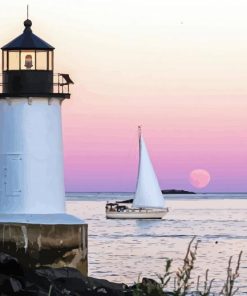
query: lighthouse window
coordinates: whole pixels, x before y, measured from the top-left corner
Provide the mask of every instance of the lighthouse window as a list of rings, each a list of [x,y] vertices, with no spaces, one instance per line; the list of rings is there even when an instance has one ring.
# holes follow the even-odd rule
[[[36,69],[39,70],[47,70],[48,66],[48,52],[46,51],[36,51]]]
[[[3,51],[3,60],[2,62],[3,64],[2,63],[3,71],[6,71],[8,69],[7,66],[7,51]]]
[[[19,70],[19,51],[9,51],[8,53],[9,57],[8,58],[9,62],[8,69],[11,70]]]
[[[53,53],[54,52],[50,51],[47,53],[49,54],[48,65],[48,70],[53,70]]]
[[[33,51],[21,51],[21,70],[35,70],[35,52]]]

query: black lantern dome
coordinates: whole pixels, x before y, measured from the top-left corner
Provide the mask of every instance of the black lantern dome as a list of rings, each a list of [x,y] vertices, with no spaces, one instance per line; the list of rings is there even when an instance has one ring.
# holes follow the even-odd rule
[[[49,93],[53,93],[53,61],[54,59],[53,54],[54,48],[49,44],[34,34],[31,29],[32,23],[28,18],[24,23],[25,28],[23,33],[19,36],[1,48],[2,50],[2,60],[3,82],[3,93],[10,94],[19,94],[40,95]]]
[[[42,96],[68,98],[70,97],[69,90],[69,85],[73,83],[68,74],[57,74],[56,82],[54,84],[54,47],[47,43],[32,32],[31,28],[32,24],[31,20],[27,19],[24,22],[25,29],[23,33],[1,48],[2,50],[2,84],[2,93],[0,93],[0,98],[11,97],[38,97]],[[54,93],[54,87],[56,90]]]
[[[23,34],[22,34],[1,48],[3,50],[20,50],[24,49],[37,50],[46,50],[51,51],[55,48],[40,38],[32,32],[31,28],[32,24],[31,20],[28,19],[24,21],[24,24],[25,28]]]

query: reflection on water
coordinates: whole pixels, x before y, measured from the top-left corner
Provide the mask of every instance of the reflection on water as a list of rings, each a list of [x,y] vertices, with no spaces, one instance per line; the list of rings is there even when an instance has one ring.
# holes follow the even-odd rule
[[[226,277],[226,270],[229,257],[233,255],[233,262],[236,262],[238,253],[243,250],[243,254],[238,282],[241,287],[239,295],[247,294],[247,200],[243,197],[232,199],[225,199],[220,196],[215,195],[211,198],[194,198],[182,197],[173,199],[169,197],[167,203],[170,208],[165,220],[105,220],[105,202],[111,196],[93,196],[80,198],[78,193],[78,199],[75,194],[72,200],[67,201],[67,211],[85,220],[89,227],[89,275],[95,277],[102,278],[117,282],[132,283],[137,280],[139,275],[156,278],[156,273],[162,273],[164,269],[165,258],[173,258],[173,265],[174,269],[181,265],[189,242],[194,235],[200,240],[195,270],[193,275],[196,279],[198,273],[203,277],[207,268],[209,271],[209,277],[218,279],[213,285],[221,287],[222,282]]]

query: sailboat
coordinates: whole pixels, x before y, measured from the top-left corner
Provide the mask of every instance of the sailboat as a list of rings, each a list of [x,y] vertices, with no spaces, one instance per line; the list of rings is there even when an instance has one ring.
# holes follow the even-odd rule
[[[106,218],[111,219],[163,219],[167,213],[168,209],[165,205],[165,201],[163,196],[151,161],[148,152],[144,139],[142,135],[141,127],[139,125],[139,162],[137,183],[136,190],[133,202],[132,207],[122,204],[118,202],[113,203],[107,202],[106,207]]]

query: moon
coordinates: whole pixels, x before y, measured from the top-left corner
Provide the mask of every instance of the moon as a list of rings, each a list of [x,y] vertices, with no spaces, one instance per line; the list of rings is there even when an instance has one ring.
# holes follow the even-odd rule
[[[211,178],[209,172],[207,170],[203,169],[196,169],[192,171],[191,170],[190,177],[190,182],[194,187],[198,188],[202,188],[206,187],[209,183]]]

